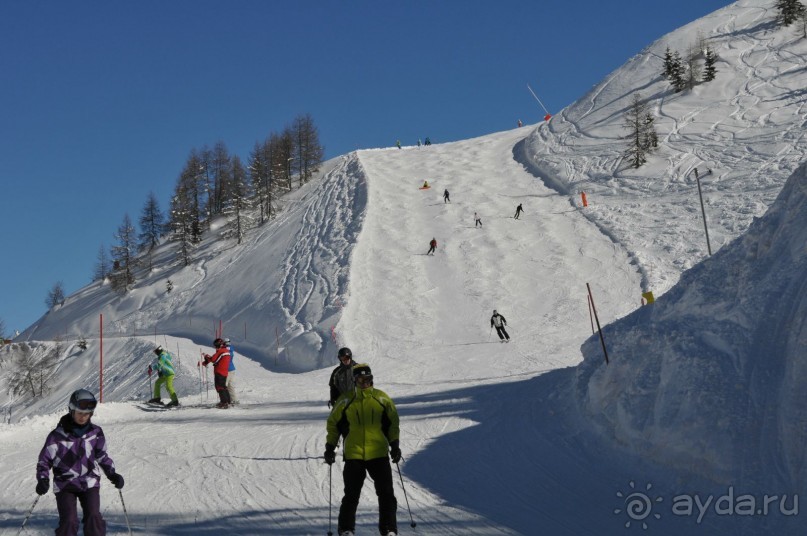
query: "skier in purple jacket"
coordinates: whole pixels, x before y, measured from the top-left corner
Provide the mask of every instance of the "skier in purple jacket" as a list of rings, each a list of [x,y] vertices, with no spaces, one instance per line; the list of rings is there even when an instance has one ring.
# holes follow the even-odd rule
[[[84,536],[104,536],[106,532],[106,523],[101,515],[99,489],[102,471],[117,489],[121,489],[125,483],[123,477],[116,472],[114,462],[107,454],[105,437],[102,429],[89,421],[97,404],[94,394],[82,388],[70,395],[69,412],[61,418],[58,425],[47,437],[45,444],[40,453],[37,465],[37,480],[36,493],[40,495],[47,493],[50,485],[49,475],[52,468],[54,476],[54,489],[59,517],[59,525],[55,532],[56,536],[74,536],[78,534],[79,524],[77,509],[77,500],[82,505]]]

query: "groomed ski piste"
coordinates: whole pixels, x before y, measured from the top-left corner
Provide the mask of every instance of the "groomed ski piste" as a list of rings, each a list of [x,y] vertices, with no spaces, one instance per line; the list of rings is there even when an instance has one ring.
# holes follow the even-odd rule
[[[402,481],[395,472],[399,533],[429,535],[798,534],[798,517],[718,515],[713,507],[687,515],[671,513],[672,496],[686,493],[718,496],[735,482],[741,492],[791,493],[792,487],[742,489],[748,474],[713,475],[709,459],[667,464],[657,434],[624,440],[644,424],[633,418],[654,408],[640,381],[632,392],[642,404],[595,408],[622,379],[602,371],[589,311],[586,283],[590,285],[607,343],[611,333],[624,333],[610,359],[637,365],[607,369],[628,374],[678,358],[674,351],[646,345],[638,358],[622,340],[641,341],[643,310],[636,315],[644,289],[662,293],[678,281],[682,270],[706,260],[693,183],[675,180],[679,168],[662,154],[640,171],[659,178],[661,187],[650,195],[636,188],[636,176],[616,172],[609,181],[593,181],[587,209],[581,208],[576,185],[564,174],[553,174],[539,148],[541,137],[554,152],[565,143],[551,122],[453,143],[357,151],[328,162],[321,176],[287,198],[276,223],[255,230],[243,244],[207,238],[186,269],[171,264],[169,243],[158,252],[156,267],[123,299],[96,282],[72,295],[19,337],[35,352],[46,352],[61,337],[64,357],[49,397],[24,408],[5,398],[13,423],[0,425],[0,530],[15,535],[34,500],[36,454],[63,412],[72,389],[98,386],[98,314],[104,314],[104,400],[92,420],[105,430],[109,452],[127,483],[122,491],[133,533],[160,535],[324,535],[335,526],[342,491],[340,457],[330,473],[323,461],[328,380],[339,345],[351,346],[357,361],[371,364],[377,386],[393,398],[401,415]],[[713,195],[729,180],[740,210],[722,210],[712,249],[726,249],[773,200],[807,151],[791,125],[805,123],[805,109],[798,98],[748,100],[756,115],[740,128],[747,136],[730,135],[705,193]],[[788,95],[807,85],[807,73],[788,66],[798,49],[783,36],[767,39],[766,10],[742,1],[718,12],[747,43],[740,54],[749,59],[755,50],[771,69],[786,74],[772,85]],[[217,411],[212,384],[201,384],[196,364],[201,350],[208,352],[219,320],[235,346],[239,406]],[[181,409],[145,411],[142,402],[150,398],[146,369],[156,343],[178,356]],[[716,81],[710,114],[726,100],[738,122],[746,112],[734,84],[746,74],[727,71]],[[102,484],[102,509],[112,535],[128,532],[120,495],[106,480]],[[41,497],[26,527],[27,534],[50,534],[57,520],[53,493]],[[595,146],[610,147],[621,133],[619,114],[611,111],[610,129],[597,117],[598,132],[582,119],[575,124]],[[573,152],[579,140],[563,148],[580,173],[608,168],[608,150]],[[357,534],[376,534],[377,504],[368,480],[358,509]],[[690,311],[683,304],[663,318],[678,330],[691,330],[710,322],[709,311]],[[736,248],[730,264],[710,268],[708,284],[734,279],[751,256]],[[688,353],[712,355],[727,342],[715,326],[706,337],[686,339]],[[701,428],[691,444],[670,432],[670,451],[697,450],[714,438]],[[688,115],[691,143],[717,135],[716,119],[698,122]],[[501,345],[489,325],[493,308],[505,316],[512,342]],[[699,410],[706,421],[721,423],[734,410],[719,400]],[[634,88],[617,73],[608,80],[609,89],[626,103]],[[804,272],[804,253],[794,247],[795,265],[780,269],[780,277]],[[732,318],[732,296],[715,293],[723,320]],[[650,499],[645,512],[628,512],[628,496]],[[788,294],[789,311],[799,311],[805,290]],[[805,229],[804,210],[796,205],[791,229]],[[803,198],[804,168],[789,191]],[[686,402],[690,393],[682,389],[663,402]],[[728,65],[735,40],[718,50]],[[804,325],[792,314],[787,319],[799,337]],[[90,348],[79,352],[74,340],[85,334]],[[425,256],[432,236],[439,242],[435,256]],[[757,128],[774,132],[767,141],[751,134]],[[764,188],[752,180],[762,168],[767,172]],[[664,220],[646,205],[663,205]],[[512,218],[519,202],[525,209],[519,220]],[[788,467],[772,471],[785,482]],[[484,226],[474,227],[473,212],[479,213]],[[450,190],[452,203],[443,203],[443,189]],[[748,154],[761,160],[749,170]],[[175,290],[164,292],[169,276]]]

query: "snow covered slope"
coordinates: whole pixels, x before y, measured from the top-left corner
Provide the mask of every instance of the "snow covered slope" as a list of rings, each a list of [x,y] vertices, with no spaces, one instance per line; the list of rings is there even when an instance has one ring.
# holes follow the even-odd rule
[[[586,411],[607,435],[645,457],[722,481],[757,487],[764,483],[803,494],[807,491],[805,439],[807,420],[807,402],[803,396],[807,375],[807,282],[807,163],[793,174],[767,214],[754,222],[747,233],[684,275],[678,285],[655,303],[607,327],[611,365],[604,366],[598,340],[589,340],[583,350],[587,361],[579,370],[580,396]]]
[[[590,206],[589,217],[633,253],[643,272],[645,289],[660,295],[677,282],[677,274],[702,260],[707,254],[694,171],[700,170],[713,252],[745,230],[753,218],[761,216],[776,197],[785,181],[807,155],[807,42],[792,28],[783,29],[776,25],[777,11],[769,0],[741,0],[661,37],[528,137],[524,149],[536,172],[565,192],[576,195],[585,190]],[[697,52],[699,42],[706,42],[718,55],[716,79],[677,94],[661,75],[666,47],[686,57],[691,47]],[[658,149],[640,169],[628,168],[623,155],[627,131],[623,126],[626,111],[635,93],[640,93],[653,117],[660,140]],[[647,232],[636,233],[637,224]],[[671,205],[687,210],[670,210]]]
[[[804,79],[803,44],[772,25],[773,9],[742,1],[669,35],[672,48],[695,40],[699,29],[710,32],[723,59],[717,81],[684,95],[669,95],[658,78],[660,59],[649,52],[632,60],[585,98],[543,125],[430,147],[359,151],[331,161],[322,175],[289,197],[276,223],[255,230],[242,245],[208,238],[187,268],[170,263],[171,243],[161,247],[153,273],[140,273],[134,290],[122,299],[96,284],[80,290],[22,334],[37,352],[50,351],[61,337],[63,358],[50,396],[33,404],[0,395],[13,423],[0,425],[0,530],[17,530],[33,499],[35,455],[73,388],[98,386],[99,315],[104,314],[104,401],[94,418],[108,434],[110,453],[127,480],[123,496],[138,534],[324,534],[341,495],[340,461],[330,474],[322,461],[328,378],[337,346],[345,344],[373,367],[378,386],[394,397],[402,417],[402,476],[417,527],[412,528],[398,481],[400,533],[439,535],[623,534],[647,524],[654,534],[800,534],[795,516],[731,516],[711,510],[687,515],[670,510],[673,496],[724,493],[733,484],[739,493],[790,493],[803,490],[800,440],[803,381],[798,358],[804,342],[804,292],[793,272],[804,271],[804,211],[796,201],[803,197],[803,169],[782,194],[784,199],[748,235],[682,277],[681,271],[704,260],[697,196],[690,169],[713,169],[703,180],[716,249],[742,233],[777,195],[787,175],[805,158],[803,92],[790,82]],[[654,100],[665,145],[646,168],[617,172],[622,109],[637,86]],[[214,397],[195,364],[221,325],[236,347],[241,407],[226,411],[210,410]],[[162,344],[181,358],[178,388],[185,409],[168,412],[145,411],[133,401],[149,397],[145,370],[154,344]],[[588,309],[586,283],[590,283],[613,361],[609,368],[602,367]],[[31,533],[48,534],[54,525],[55,503],[51,494],[41,499],[30,522]],[[120,497],[104,482],[103,510],[115,533],[126,531]],[[375,533],[375,496],[366,485],[359,511],[359,534]],[[493,308],[505,315],[513,342],[498,343],[488,324]],[[665,293],[652,307],[639,308],[641,290]],[[635,508],[638,497],[665,498],[642,512]],[[577,186],[589,191],[589,208],[578,207]],[[762,366],[760,346],[771,352],[772,367]],[[2,349],[0,364],[7,371],[13,351]],[[89,349],[78,353],[74,339],[87,336]],[[439,241],[435,256],[425,256],[431,237]],[[519,202],[526,211],[519,220],[512,217]],[[449,189],[452,203],[443,203],[442,190]]]

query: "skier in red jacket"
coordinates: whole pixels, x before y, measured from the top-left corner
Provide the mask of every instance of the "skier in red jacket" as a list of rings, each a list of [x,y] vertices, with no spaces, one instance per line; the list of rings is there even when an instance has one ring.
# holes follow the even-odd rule
[[[429,244],[430,248],[426,255],[433,255],[436,249],[437,243],[436,239],[434,238],[433,237]]]
[[[204,365],[206,366],[210,363],[214,363],[214,384],[220,398],[220,403],[215,407],[225,409],[229,407],[231,400],[226,386],[231,356],[229,350],[221,338],[214,339],[213,345],[217,350],[212,356],[208,354],[204,354]]]

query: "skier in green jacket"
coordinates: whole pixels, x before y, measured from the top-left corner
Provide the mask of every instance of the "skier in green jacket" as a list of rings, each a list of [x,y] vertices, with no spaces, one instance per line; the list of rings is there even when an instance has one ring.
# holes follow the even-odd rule
[[[336,456],[335,450],[341,435],[344,439],[343,452],[345,460],[343,472],[345,494],[341,504],[338,521],[338,535],[343,536],[353,536],[355,529],[355,517],[362,487],[367,474],[373,479],[379,505],[379,531],[382,536],[397,536],[397,501],[394,494],[390,457],[396,465],[401,459],[399,444],[399,417],[393,401],[387,394],[373,386],[373,375],[368,364],[358,364],[352,367],[356,388],[339,396],[327,422],[325,461],[330,465],[334,463]]]
[[[154,367],[158,374],[158,379],[155,383],[154,388],[154,397],[148,402],[152,404],[162,404],[161,395],[161,388],[164,384],[172,401],[166,406],[170,407],[179,406],[179,401],[173,386],[175,374],[175,370],[173,366],[171,354],[164,350],[161,345],[154,349],[156,356]]]

